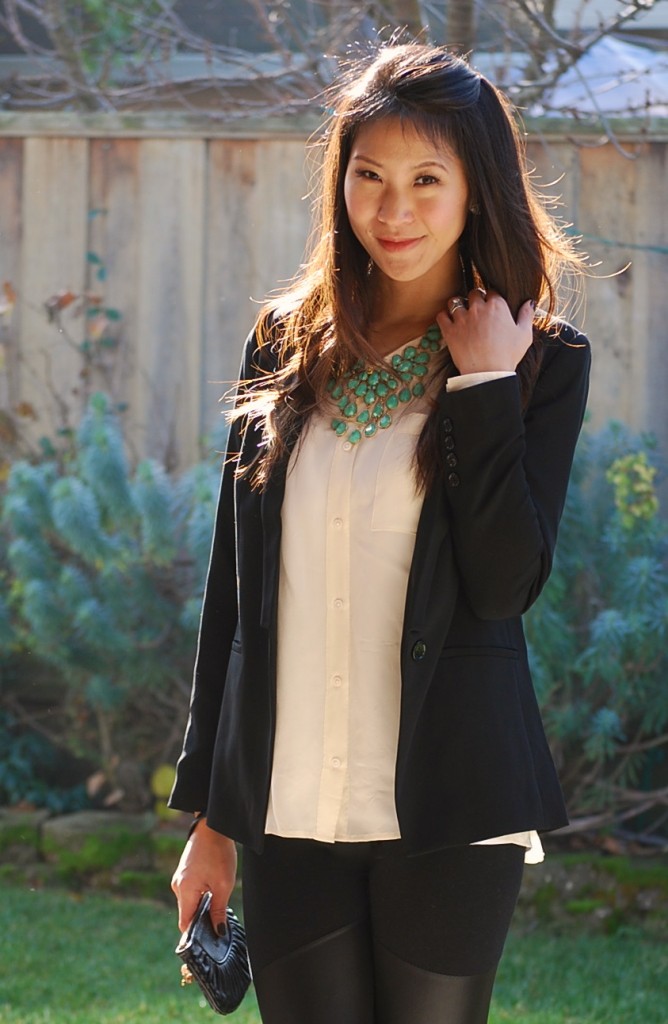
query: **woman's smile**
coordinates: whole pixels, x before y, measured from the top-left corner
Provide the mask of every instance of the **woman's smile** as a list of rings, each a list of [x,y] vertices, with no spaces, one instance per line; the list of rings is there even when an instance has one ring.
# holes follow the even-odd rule
[[[403,239],[383,238],[379,237],[376,241],[388,252],[404,252],[408,249],[416,245],[421,241],[421,237]]]

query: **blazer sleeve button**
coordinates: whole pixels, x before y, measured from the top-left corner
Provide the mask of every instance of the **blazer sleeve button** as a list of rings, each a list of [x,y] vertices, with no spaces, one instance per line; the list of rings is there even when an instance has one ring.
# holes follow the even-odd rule
[[[457,487],[460,483],[459,475],[453,472],[448,475],[448,484],[453,487]]]
[[[426,656],[427,650],[427,646],[424,640],[418,640],[413,646],[411,654],[414,661],[418,661],[422,660]]]

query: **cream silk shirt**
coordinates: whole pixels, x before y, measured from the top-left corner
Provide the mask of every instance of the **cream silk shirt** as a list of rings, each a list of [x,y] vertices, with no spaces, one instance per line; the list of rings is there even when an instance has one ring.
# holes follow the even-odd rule
[[[266,832],[284,837],[316,839],[323,842],[385,840],[401,838],[393,796],[400,713],[400,642],[407,585],[422,497],[416,488],[412,457],[429,408],[426,395],[394,411],[392,425],[355,445],[334,433],[329,410],[313,415],[290,459],[283,505],[278,617],[276,734]],[[514,843],[526,847],[526,862],[539,862],[544,856],[537,832],[489,838],[485,843]],[[473,386],[506,374],[468,374],[449,380],[449,389]]]

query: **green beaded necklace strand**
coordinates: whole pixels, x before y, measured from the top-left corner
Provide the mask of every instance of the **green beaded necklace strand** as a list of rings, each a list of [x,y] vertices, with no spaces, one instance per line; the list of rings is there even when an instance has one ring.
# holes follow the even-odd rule
[[[418,343],[408,345],[403,351],[392,356],[390,362],[391,369],[381,370],[366,367],[363,361],[358,361],[348,376],[341,378],[331,378],[327,387],[340,412],[331,420],[331,427],[338,436],[342,437],[348,432],[347,441],[354,445],[364,437],[373,437],[379,429],[385,429],[392,423],[392,412],[401,405],[425,394],[425,386],[421,379],[427,375],[431,354],[439,350],[441,335],[439,328],[433,324]]]

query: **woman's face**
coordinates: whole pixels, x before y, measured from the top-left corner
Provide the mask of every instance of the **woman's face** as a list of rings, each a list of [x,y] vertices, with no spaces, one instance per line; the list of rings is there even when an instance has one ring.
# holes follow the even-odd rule
[[[345,176],[344,193],[347,212],[353,232],[381,272],[394,282],[440,283],[447,289],[450,284],[456,291],[460,281],[458,241],[464,229],[469,207],[469,189],[461,161],[445,143],[430,142],[412,126],[395,118],[388,118],[361,126],[355,138]]]

